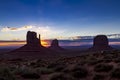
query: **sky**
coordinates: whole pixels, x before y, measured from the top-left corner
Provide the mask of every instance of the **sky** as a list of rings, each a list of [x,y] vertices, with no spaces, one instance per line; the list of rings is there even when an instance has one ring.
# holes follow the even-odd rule
[[[25,40],[27,31],[34,31],[41,35],[42,39],[51,39],[56,38],[58,39],[67,37],[80,36],[96,35],[101,34],[119,34],[120,32],[120,0],[0,0],[0,40]]]

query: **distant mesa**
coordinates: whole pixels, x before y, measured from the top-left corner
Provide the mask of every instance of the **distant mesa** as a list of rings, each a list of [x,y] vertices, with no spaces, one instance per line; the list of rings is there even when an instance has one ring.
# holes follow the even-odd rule
[[[65,49],[59,46],[59,41],[56,39],[55,39],[51,42],[51,46],[49,47],[50,49],[58,51],[65,50]]]
[[[65,51],[66,52],[67,50],[59,46],[59,41],[56,39],[55,39],[51,42],[51,46],[47,48],[42,46],[41,43],[40,34],[38,39],[37,37],[37,33],[36,32],[28,31],[26,37],[26,43],[28,43],[23,46],[17,49],[6,54],[5,53],[5,58],[41,58],[56,57],[62,55],[60,54],[56,54],[57,51],[57,53],[61,52],[60,53]],[[93,42],[93,46],[90,48],[88,49],[91,51],[101,51],[108,50],[112,50],[114,49],[110,46],[109,45],[107,36],[103,35],[98,35],[94,38]]]
[[[110,45],[109,47],[109,42],[107,36],[103,35],[98,35],[94,38],[93,43],[93,47],[90,48],[90,50],[95,50],[93,51],[100,50],[112,50],[113,49]]]
[[[59,47],[59,43],[57,39],[54,39],[51,44],[51,47]]]
[[[97,46],[108,46],[109,44],[108,45],[108,40],[107,36],[103,35],[99,35],[95,37],[94,40],[94,44],[92,45]]]

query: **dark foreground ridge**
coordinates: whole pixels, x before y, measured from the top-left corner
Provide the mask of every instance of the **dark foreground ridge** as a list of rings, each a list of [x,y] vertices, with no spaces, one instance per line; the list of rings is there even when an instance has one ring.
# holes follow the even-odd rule
[[[112,51],[114,52],[105,53],[107,52],[100,53],[96,53],[79,56],[73,57],[65,57],[57,58],[57,60],[51,60],[53,59],[48,60],[46,59],[44,60],[40,58],[40,59],[35,58],[35,59],[30,60],[26,58],[22,59],[18,59],[4,60],[0,60],[0,80],[120,80],[120,51]]]

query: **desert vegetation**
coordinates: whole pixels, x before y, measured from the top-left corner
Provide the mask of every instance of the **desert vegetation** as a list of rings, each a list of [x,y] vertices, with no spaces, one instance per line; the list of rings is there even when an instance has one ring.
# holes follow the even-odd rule
[[[110,52],[102,52],[98,53],[88,54],[83,55],[74,57],[62,57],[52,61],[53,60],[39,59],[31,59],[33,60],[25,59],[14,59],[4,60],[4,59],[0,61],[0,80],[82,80],[80,79],[85,80],[111,80],[109,79],[113,80],[120,79],[120,65],[119,56],[120,52],[118,51],[112,51]]]

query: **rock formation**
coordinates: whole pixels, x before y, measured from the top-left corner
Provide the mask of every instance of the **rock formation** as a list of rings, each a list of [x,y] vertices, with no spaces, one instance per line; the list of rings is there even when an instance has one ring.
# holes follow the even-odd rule
[[[28,31],[26,37],[26,42],[28,43],[23,46],[15,50],[8,53],[7,55],[11,58],[11,57],[14,58],[38,58],[47,57],[54,56],[57,55],[53,53],[55,52],[47,48],[42,46],[40,40],[40,34],[38,39],[37,37],[37,33],[35,32]]]
[[[26,43],[28,43],[16,50],[19,51],[27,51],[25,52],[30,51],[43,51],[43,49],[47,49],[41,45],[40,34],[38,39],[37,37],[37,33],[36,32],[28,31],[26,37]]]
[[[28,31],[27,34],[27,38],[26,36],[27,40],[26,38],[27,44],[27,45],[32,46],[36,46],[41,45],[40,38],[40,34],[39,36],[39,40],[37,37],[37,33],[35,32]]]
[[[57,39],[54,39],[51,44],[51,47],[59,47],[59,43]]]
[[[53,50],[58,51],[65,50],[63,48],[59,46],[59,43],[57,39],[55,39],[51,42],[51,46],[49,48]]]
[[[110,45],[109,47],[109,42],[107,36],[103,35],[98,35],[94,38],[93,43],[93,47],[90,48],[90,50],[96,50],[94,51],[101,50],[109,50],[113,49]]]

